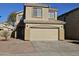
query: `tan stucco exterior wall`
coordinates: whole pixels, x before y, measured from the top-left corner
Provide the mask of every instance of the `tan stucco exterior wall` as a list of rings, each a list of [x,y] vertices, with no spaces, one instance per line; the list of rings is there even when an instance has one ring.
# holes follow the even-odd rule
[[[24,35],[25,33],[24,40],[28,40],[26,41],[30,40],[30,28],[26,26],[25,28],[25,32]]]
[[[65,36],[64,38],[65,34],[64,29],[61,29],[60,27],[59,32],[59,40],[65,40]]]
[[[30,27],[34,27],[37,26],[35,27],[39,26],[37,27],[41,26],[54,28],[58,28],[58,34],[59,40],[64,40],[64,29],[63,25],[57,25],[51,24],[53,25],[49,24],[27,24],[26,23],[26,27],[25,32],[26,30],[25,35],[25,40],[30,40]],[[28,25],[28,28],[27,26]],[[45,35],[46,35],[46,34],[45,33]],[[54,36],[54,35],[53,34],[53,36]]]

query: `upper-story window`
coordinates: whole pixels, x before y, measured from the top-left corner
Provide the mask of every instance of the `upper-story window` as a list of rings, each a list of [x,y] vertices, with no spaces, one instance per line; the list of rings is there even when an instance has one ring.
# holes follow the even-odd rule
[[[48,18],[53,19],[55,18],[55,11],[54,11],[51,9],[49,9],[48,14]]]
[[[33,10],[33,15],[32,13],[33,17],[42,17],[42,8],[36,7],[34,7]]]

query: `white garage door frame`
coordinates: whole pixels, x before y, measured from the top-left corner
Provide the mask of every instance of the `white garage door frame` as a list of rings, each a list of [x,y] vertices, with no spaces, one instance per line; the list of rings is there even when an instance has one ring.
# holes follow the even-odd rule
[[[52,28],[48,28],[44,27],[46,28],[42,27],[31,27],[30,30],[30,36],[30,40],[33,41],[32,39],[34,38],[31,37],[32,35],[31,30],[36,29],[52,29],[50,30],[55,29],[56,29],[58,34],[57,35],[57,40],[59,40],[59,28],[57,27]],[[40,41],[42,40],[33,40],[36,41]],[[44,40],[41,41],[45,41],[46,40]],[[50,41],[50,40],[49,39],[49,41]]]

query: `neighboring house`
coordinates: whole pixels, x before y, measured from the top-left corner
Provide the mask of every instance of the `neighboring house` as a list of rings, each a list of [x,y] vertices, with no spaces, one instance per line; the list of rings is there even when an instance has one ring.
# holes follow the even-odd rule
[[[79,8],[75,8],[77,9],[74,9],[70,11],[59,16],[58,19],[66,22],[65,27],[65,35],[67,39],[79,39]]]
[[[24,4],[24,11],[22,12],[17,13],[16,22],[16,38],[20,38],[24,40],[37,41],[47,41],[60,40],[64,40],[64,26],[65,22],[58,20],[57,19],[57,10],[58,9],[50,8],[48,4],[43,4],[37,3],[39,4],[35,3],[37,4],[33,3],[35,4],[31,3],[33,4],[29,3],[28,4]],[[22,20],[21,18],[22,16]]]
[[[24,41],[24,32],[23,32],[25,27],[24,20],[24,14],[23,16],[24,12],[22,11],[18,11],[20,12],[16,12],[16,18],[15,27],[15,31],[13,33],[13,38],[15,33],[15,38],[19,39],[23,39]]]

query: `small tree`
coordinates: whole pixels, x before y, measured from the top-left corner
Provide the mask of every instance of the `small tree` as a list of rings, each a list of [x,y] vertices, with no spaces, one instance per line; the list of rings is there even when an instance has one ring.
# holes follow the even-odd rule
[[[7,23],[10,25],[14,26],[16,19],[16,14],[17,13],[13,12],[8,16],[7,21]]]

